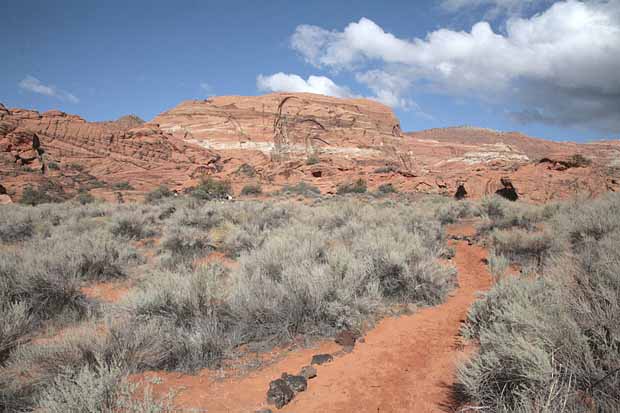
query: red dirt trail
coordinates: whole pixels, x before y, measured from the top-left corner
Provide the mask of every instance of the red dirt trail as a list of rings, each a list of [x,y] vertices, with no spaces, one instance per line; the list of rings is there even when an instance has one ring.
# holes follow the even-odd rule
[[[270,381],[278,377],[284,372],[296,374],[302,366],[309,364],[311,356],[318,353],[333,353],[341,347],[332,342],[327,342],[314,349],[305,349],[292,352],[277,362],[239,378],[215,380],[215,372],[204,370],[196,376],[181,375],[177,373],[148,373],[147,377],[155,375],[163,379],[163,383],[153,385],[154,394],[162,394],[171,389],[178,391],[175,404],[179,410],[194,409],[203,412],[249,413],[266,406],[277,412],[313,413],[320,412],[444,412],[453,410],[450,387],[455,378],[456,365],[471,353],[464,348],[459,337],[459,330],[470,306],[476,298],[476,293],[490,288],[492,280],[485,264],[486,252],[482,247],[462,241],[453,241],[456,252],[453,262],[457,268],[459,285],[441,305],[422,309],[412,315],[384,319],[365,336],[365,342],[357,344],[352,352],[338,357],[331,363],[317,367],[318,376],[309,381],[307,391],[297,394],[292,402],[280,410],[266,404],[266,393]],[[469,223],[449,227],[450,234],[472,235],[473,227]]]

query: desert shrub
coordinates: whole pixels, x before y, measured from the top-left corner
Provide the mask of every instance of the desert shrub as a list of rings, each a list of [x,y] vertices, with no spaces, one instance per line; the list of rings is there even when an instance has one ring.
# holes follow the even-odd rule
[[[463,219],[478,217],[482,216],[484,212],[478,204],[470,201],[456,201],[450,200],[436,209],[435,216],[442,224],[449,224],[456,223],[458,220]]]
[[[511,202],[498,196],[495,196],[486,198],[481,201],[481,208],[483,213],[488,219],[478,227],[478,234],[486,235],[495,229],[504,229],[519,228],[530,231],[536,229],[536,224],[548,218],[548,214],[553,213],[551,209],[519,202],[520,203]]]
[[[149,387],[129,382],[126,374],[121,366],[105,363],[98,359],[94,366],[84,366],[76,370],[69,369],[55,377],[51,385],[42,391],[36,406],[34,410],[55,413],[92,413],[121,411],[131,413],[171,413],[173,409],[170,397],[159,400],[154,399]],[[138,394],[142,396],[141,401]]]
[[[458,375],[467,395],[475,402],[495,411],[559,411],[615,411],[620,397],[620,377],[617,361],[620,357],[620,252],[617,247],[620,242],[620,230],[613,213],[620,205],[620,197],[613,195],[587,203],[579,202],[564,204],[553,216],[553,235],[561,249],[553,253],[553,257],[544,261],[538,272],[542,275],[524,278],[505,277],[480,301],[475,303],[470,310],[464,333],[480,341],[480,353],[460,368]],[[522,247],[521,240],[514,244],[518,250]]]
[[[165,228],[160,245],[161,265],[167,268],[173,268],[181,264],[190,265],[194,259],[205,255],[212,250],[209,234],[202,230],[184,226],[178,227],[170,226]]]
[[[175,193],[171,191],[168,187],[164,185],[160,185],[159,187],[152,191],[148,193],[145,197],[146,202],[152,203],[160,201],[163,199],[171,197],[175,195]]]
[[[591,159],[588,158],[580,154],[573,154],[566,162],[567,166],[572,167],[586,167],[591,165],[592,163]]]
[[[207,231],[221,224],[225,219],[224,215],[220,209],[216,206],[211,204],[196,203],[199,205],[185,206],[181,206],[177,207],[171,217],[170,226],[184,226],[198,228]]]
[[[339,194],[358,193],[356,194],[362,193],[366,193],[367,189],[366,181],[360,178],[355,181],[356,182],[350,183],[346,183],[340,184],[337,188],[337,193]]]
[[[398,192],[391,183],[386,183],[388,184],[383,184],[378,187],[377,192],[380,194],[387,194],[396,193]]]
[[[33,319],[29,312],[28,304],[21,302],[11,303],[6,297],[0,300],[0,365],[8,356],[11,351],[20,343],[26,341],[29,334],[33,329]]]
[[[34,233],[34,221],[31,213],[24,209],[11,206],[9,207],[2,207],[2,213],[0,216],[0,241],[2,242],[9,243],[21,241],[31,238]]]
[[[132,412],[159,412],[170,407],[170,400],[155,400],[148,387],[126,381],[127,374],[133,371],[128,361],[140,359],[144,360],[148,357],[150,348],[144,345],[144,341],[136,345],[126,337],[146,336],[145,326],[133,326],[133,336],[129,332],[130,324],[124,323],[125,342],[118,339],[118,321],[115,326],[110,326],[111,334],[102,334],[93,323],[68,332],[61,337],[44,344],[30,344],[19,347],[0,370],[0,410],[4,411],[101,412],[123,411]],[[19,380],[14,380],[15,374],[21,375]],[[149,334],[158,332],[150,329]]]
[[[218,200],[227,199],[232,194],[232,190],[230,182],[216,179],[210,177],[201,182],[197,187],[191,189],[190,193],[194,198],[204,200]]]
[[[239,271],[233,272],[232,307],[244,326],[244,335],[260,340],[273,336],[281,338],[296,334],[329,333],[344,327],[359,327],[362,320],[369,318],[387,303],[412,302],[437,303],[453,285],[454,272],[437,264],[431,257],[436,256],[432,246],[435,238],[431,236],[427,244],[419,238],[415,230],[410,232],[418,223],[406,223],[393,218],[394,222],[378,211],[361,211],[340,225],[322,224],[323,216],[313,217],[306,223],[293,224],[273,231],[263,244],[255,249],[241,255]],[[375,223],[376,215],[381,215],[381,224]]]
[[[491,251],[488,258],[488,263],[489,269],[492,275],[497,279],[501,279],[505,275],[510,263],[510,262],[506,257],[502,255],[498,255],[493,251]]]
[[[30,185],[24,188],[22,195],[19,201],[22,204],[33,206],[46,203],[58,203],[66,201],[66,195],[62,187],[50,181],[48,181],[35,188]]]
[[[287,185],[282,188],[282,193],[287,194],[301,195],[308,197],[319,195],[321,193],[319,188],[302,181],[292,186]]]
[[[393,165],[389,165],[381,167],[380,167],[374,170],[375,173],[390,173],[397,172],[399,168]]]
[[[138,325],[155,322],[159,325],[158,340],[168,336],[167,352],[155,351],[149,353],[160,354],[157,358],[146,363],[142,361],[129,363],[140,367],[146,364],[151,368],[159,368],[191,370],[219,364],[225,354],[240,343],[241,337],[236,334],[229,306],[226,299],[225,279],[226,273],[220,265],[209,265],[190,272],[184,270],[171,272],[167,271],[152,274],[140,290],[127,301],[133,318],[132,322]]]
[[[46,163],[47,167],[52,170],[59,170],[60,168],[59,164],[57,162],[51,161]]]
[[[235,174],[240,174],[249,177],[255,177],[257,173],[255,168],[251,165],[246,163],[243,163],[235,172]]]
[[[154,235],[155,233],[151,226],[154,223],[145,214],[139,211],[128,211],[121,213],[115,214],[112,220],[111,231],[114,235],[130,239],[142,239]]]
[[[67,167],[76,171],[80,171],[80,172],[85,170],[85,169],[84,165],[77,163],[71,163],[66,166],[69,166]]]
[[[79,204],[84,205],[89,204],[95,202],[95,199],[90,192],[86,190],[87,191],[79,191],[75,198]]]
[[[533,265],[537,267],[541,267],[545,260],[550,258],[554,246],[554,242],[550,233],[546,231],[540,232],[529,232],[520,229],[510,230],[496,230],[491,233],[491,244],[495,253],[504,257],[513,262],[518,263],[524,266]]]
[[[262,193],[262,189],[260,185],[258,184],[248,184],[243,187],[241,191],[241,195],[245,196],[252,195],[259,195]]]
[[[134,190],[135,188],[127,181],[124,181],[115,183],[111,186],[112,189],[117,190]]]
[[[312,165],[320,163],[320,158],[315,154],[308,156],[306,160],[306,165]]]

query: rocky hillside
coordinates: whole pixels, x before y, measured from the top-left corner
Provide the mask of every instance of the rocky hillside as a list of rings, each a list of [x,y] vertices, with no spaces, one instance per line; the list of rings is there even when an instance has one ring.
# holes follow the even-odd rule
[[[179,190],[195,184],[205,176],[213,175],[231,181],[236,192],[249,183],[260,184],[266,192],[303,181],[320,188],[323,193],[334,193],[338,185],[362,178],[371,190],[389,182],[398,190],[453,195],[457,193],[478,197],[501,191],[538,202],[562,198],[576,194],[595,195],[603,192],[620,190],[620,143],[616,141],[587,144],[561,143],[532,138],[515,132],[504,133],[481,128],[461,127],[402,133],[398,119],[388,107],[372,101],[361,99],[340,99],[310,94],[269,94],[255,97],[232,96],[184,102],[144,124],[134,116],[124,117],[114,122],[88,122],[79,117],[56,111],[42,113],[26,110],[0,108],[0,182],[10,193],[17,194],[26,183],[57,179],[62,185],[75,190],[82,186],[80,173],[99,183],[94,191],[110,198],[122,182],[129,183],[136,197],[162,183]]]
[[[127,116],[113,122],[88,122],[80,117],[57,111],[41,113],[32,110],[8,109],[0,104],[0,182],[10,193],[18,195],[26,185],[49,183],[68,193],[86,189],[109,196],[117,185],[127,183],[138,192],[148,191],[160,184],[178,185],[194,177],[216,169],[218,155],[211,151],[176,138],[162,131],[156,124],[145,123],[135,116]]]

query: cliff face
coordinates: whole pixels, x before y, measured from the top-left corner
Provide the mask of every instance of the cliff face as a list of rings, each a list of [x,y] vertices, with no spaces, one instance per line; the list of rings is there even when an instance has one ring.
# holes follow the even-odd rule
[[[162,183],[178,185],[203,170],[214,169],[219,156],[204,148],[190,144],[162,131],[156,124],[142,122],[136,117],[125,117],[113,122],[88,122],[80,117],[57,111],[39,112],[30,110],[10,109],[0,106],[0,183],[18,194],[26,184],[36,184],[50,179],[59,181],[61,185],[70,190],[78,190],[85,179],[102,190],[120,182],[131,182],[136,189],[148,190]]]
[[[310,94],[270,94],[265,96],[249,97],[235,96],[214,98],[202,101],[186,101],[174,108],[157,116],[154,120],[163,130],[185,139],[194,141],[206,147],[218,150],[238,149],[255,150],[278,157],[293,154],[306,153],[318,150],[329,152],[335,148],[341,148],[338,152],[345,153],[348,148],[353,154],[359,149],[370,149],[401,139],[399,122],[390,109],[378,103],[362,99],[340,99]]]
[[[518,197],[538,202],[564,198],[577,194],[590,195],[619,190],[620,142],[604,142],[589,144],[561,143],[532,138],[515,132],[504,133],[481,128],[461,127],[402,133],[398,120],[388,107],[372,101],[361,99],[341,99],[309,94],[270,94],[256,97],[231,96],[199,101],[186,101],[146,123],[135,117],[125,117],[113,122],[87,122],[80,117],[55,111],[45,113],[0,107],[0,151],[3,161],[0,165],[0,183],[14,192],[28,182],[57,177],[66,185],[78,186],[71,165],[80,164],[83,172],[110,187],[119,182],[129,182],[138,195],[162,183],[178,189],[196,184],[204,176],[211,175],[230,180],[236,192],[249,183],[260,183],[267,192],[304,181],[320,188],[323,193],[335,192],[338,185],[363,178],[371,190],[390,182],[397,190],[453,195],[461,185],[469,197],[477,198],[503,190],[515,192]],[[45,176],[40,171],[51,162],[61,163],[60,173],[47,167]],[[33,146],[35,138],[39,141],[39,150]]]

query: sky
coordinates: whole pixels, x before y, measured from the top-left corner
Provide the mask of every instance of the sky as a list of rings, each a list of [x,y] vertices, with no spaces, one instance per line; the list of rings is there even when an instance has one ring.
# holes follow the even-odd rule
[[[147,120],[187,99],[202,99],[216,95],[257,95],[274,91],[319,93],[340,97],[364,97],[377,100],[393,108],[406,131],[461,125],[469,125],[509,131],[515,130],[547,139],[584,141],[620,137],[620,0],[473,0],[403,1],[337,0],[304,2],[283,0],[247,1],[145,1],[24,0],[0,2],[0,102],[6,106],[42,110],[57,109],[79,115],[90,121],[110,120],[132,113]]]

